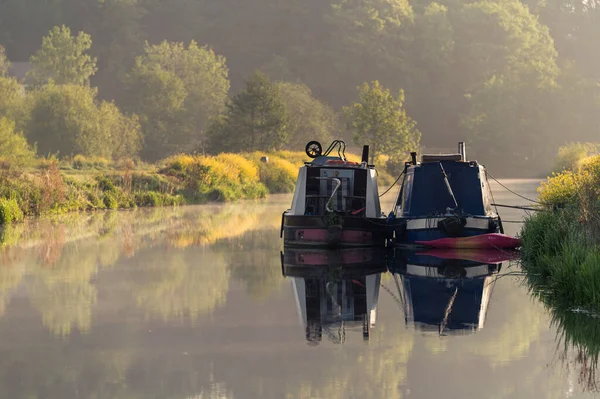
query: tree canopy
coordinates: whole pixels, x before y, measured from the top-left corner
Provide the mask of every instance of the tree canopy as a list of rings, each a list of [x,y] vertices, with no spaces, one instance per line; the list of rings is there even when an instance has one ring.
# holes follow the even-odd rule
[[[371,163],[377,155],[385,153],[394,158],[401,158],[411,151],[418,149],[421,135],[416,128],[416,123],[407,114],[404,108],[404,92],[400,91],[396,99],[389,90],[381,86],[377,80],[370,84],[366,83],[358,87],[360,101],[344,109],[350,127],[354,134],[354,142],[359,145],[366,144],[371,145]]]
[[[215,121],[210,129],[210,150],[214,152],[227,151],[268,151],[282,148],[287,141],[289,117],[278,87],[271,82],[264,73],[256,72],[246,81],[246,88],[231,99],[223,116]]]
[[[42,46],[36,53],[31,56],[30,61],[32,65],[32,69],[29,74],[32,81],[36,84],[43,84],[52,81],[58,84],[74,84],[78,85],[89,84],[90,77],[96,73],[97,69],[96,64],[97,60],[86,53],[90,48],[92,43],[90,35],[81,31],[77,36],[72,36],[70,28],[64,26],[54,27],[42,41]]]

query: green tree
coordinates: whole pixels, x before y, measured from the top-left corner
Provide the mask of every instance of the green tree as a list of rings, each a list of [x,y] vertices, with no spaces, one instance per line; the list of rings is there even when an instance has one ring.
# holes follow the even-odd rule
[[[0,47],[0,78],[5,77],[7,76],[9,68],[10,68],[10,63],[7,58],[5,53],[5,49],[1,44]]]
[[[30,146],[22,133],[15,130],[15,123],[7,118],[5,117],[0,117],[0,159],[12,162],[25,163],[32,161],[35,156],[35,151]]]
[[[212,152],[231,151],[236,152],[261,150],[265,151],[283,148],[288,140],[288,128],[289,118],[278,87],[272,84],[266,75],[256,71],[247,81],[245,89],[233,97],[227,107],[224,115],[213,123],[209,131],[209,147]]]
[[[27,112],[26,95],[24,87],[14,78],[4,77],[0,76],[0,117],[5,116],[16,121],[17,120],[21,121]]]
[[[317,140],[323,142],[327,142],[331,139],[332,135],[336,135],[339,131],[339,123],[337,115],[333,109],[323,102],[313,97],[312,92],[309,87],[303,84],[287,82],[278,82],[277,85],[286,108],[289,118],[288,128],[289,138],[287,145],[288,149],[297,150],[303,148],[307,140]]]
[[[110,148],[112,159],[119,159],[131,157],[135,157],[140,151],[142,146],[142,137],[140,121],[138,116],[134,114],[130,115],[123,114],[120,110],[114,103],[103,101],[98,108],[100,124],[102,129],[105,133],[103,136],[109,140],[105,144]]]
[[[145,140],[144,157],[153,160],[178,152],[191,150],[203,146],[205,130],[210,120],[216,117],[223,109],[229,88],[228,72],[224,57],[218,55],[206,47],[200,47],[193,40],[187,48],[181,43],[164,42],[158,45],[146,46],[145,55],[138,58],[135,66],[128,77],[127,98],[126,103],[129,109],[139,114],[141,118]]]
[[[111,103],[100,103],[96,100],[97,90],[86,86],[72,85],[56,85],[51,83],[33,92],[31,116],[26,130],[30,141],[38,143],[38,150],[40,154],[58,153],[62,156],[72,156],[78,154],[107,157],[134,156],[140,140],[140,129],[136,116],[125,116]]]
[[[71,30],[64,25],[60,27],[55,27],[50,31],[48,36],[44,37],[42,42],[42,46],[30,59],[32,66],[29,76],[35,84],[43,84],[53,81],[57,84],[64,84],[89,85],[90,78],[97,70],[96,59],[85,53],[90,49],[92,43],[91,36],[81,31],[76,37],[71,35]]]
[[[404,93],[401,89],[396,99],[389,90],[381,86],[377,80],[370,84],[364,83],[358,87],[360,101],[344,108],[344,112],[348,120],[348,126],[353,131],[355,144],[368,144],[372,147],[371,156],[371,163],[378,154],[386,153],[393,159],[401,160],[410,150],[416,150],[419,146],[421,134],[416,127],[416,123],[408,116],[404,107]]]

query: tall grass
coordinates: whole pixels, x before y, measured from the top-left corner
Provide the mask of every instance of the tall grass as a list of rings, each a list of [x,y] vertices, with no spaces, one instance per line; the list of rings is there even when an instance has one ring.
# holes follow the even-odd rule
[[[555,176],[542,185],[540,195],[542,202],[552,206],[551,211],[540,212],[527,219],[522,232],[522,255],[523,267],[529,276],[536,276],[557,300],[572,307],[582,308],[600,313],[600,249],[598,245],[600,241],[600,157],[595,157],[575,171],[569,171]]]

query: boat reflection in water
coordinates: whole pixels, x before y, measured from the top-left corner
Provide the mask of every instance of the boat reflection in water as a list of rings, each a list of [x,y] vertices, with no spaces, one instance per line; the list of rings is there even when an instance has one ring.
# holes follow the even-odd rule
[[[483,328],[496,279],[504,261],[514,259],[514,253],[502,251],[428,250],[421,252],[410,252],[397,250],[390,264],[390,270],[393,274],[405,313],[406,327],[426,332],[435,332],[440,335],[474,333]]]
[[[369,340],[371,328],[375,326],[381,279],[381,274],[387,272],[385,253],[381,250],[363,248],[336,250],[298,249],[286,248],[282,258],[283,275],[291,279],[301,324],[306,332],[306,341],[317,346],[325,334],[330,341],[339,344],[345,341],[347,333],[361,334],[365,340]]]

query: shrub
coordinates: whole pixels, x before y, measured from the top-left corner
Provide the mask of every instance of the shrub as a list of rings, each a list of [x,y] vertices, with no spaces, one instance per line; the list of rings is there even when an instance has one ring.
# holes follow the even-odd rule
[[[567,170],[573,171],[577,169],[582,161],[590,156],[597,155],[599,149],[597,144],[575,142],[577,143],[571,143],[565,146],[559,148],[555,161],[554,172],[558,173]]]
[[[538,190],[540,202],[546,205],[557,207],[561,207],[569,204],[573,204],[577,197],[577,181],[578,177],[576,173],[571,171],[565,171],[561,173],[555,173],[539,186]]]
[[[29,165],[35,161],[35,149],[30,146],[25,138],[21,133],[16,131],[14,122],[4,117],[0,117],[0,159],[8,164]]]
[[[110,192],[106,192],[104,193],[103,202],[104,206],[108,209],[116,209],[120,206],[116,198],[114,193]]]
[[[0,225],[8,224],[21,221],[24,219],[24,215],[17,202],[15,199],[0,198]]]
[[[92,169],[106,169],[111,165],[111,161],[103,157],[87,157],[83,155],[77,155],[73,158],[72,167],[77,170]]]

